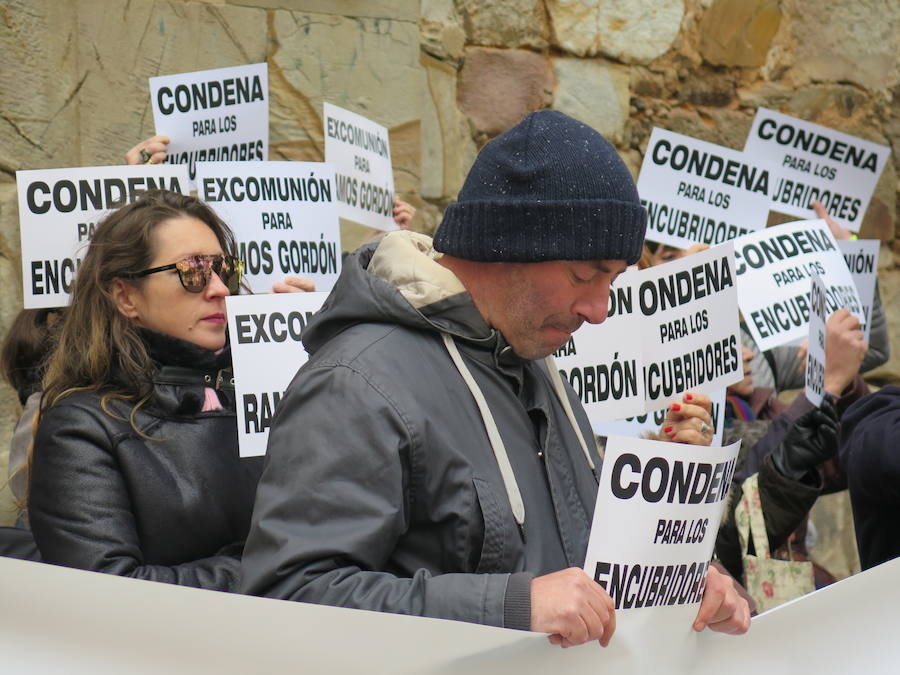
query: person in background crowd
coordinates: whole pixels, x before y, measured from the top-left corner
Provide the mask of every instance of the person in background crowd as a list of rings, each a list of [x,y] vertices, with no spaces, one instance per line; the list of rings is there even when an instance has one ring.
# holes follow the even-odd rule
[[[900,386],[889,385],[855,403],[848,409],[843,418],[840,454],[847,476],[861,567],[865,570],[900,556],[900,452],[897,447],[900,430]]]
[[[760,498],[771,551],[776,552],[794,534],[797,552],[806,555],[804,536],[807,516],[819,495],[845,488],[843,473],[834,460],[837,453],[841,414],[869,390],[858,374],[867,349],[858,320],[844,308],[831,315],[826,324],[826,365],[824,385],[827,397],[819,407],[814,406],[801,391],[788,407],[773,396],[773,389],[756,387],[749,370],[750,350],[744,350],[745,379],[727,389],[725,412],[726,426],[723,443],[743,440],[729,502],[733,509],[742,497],[741,482],[755,473],[759,474]],[[731,574],[740,579],[743,574],[740,545],[731,509],[726,509],[716,544],[716,554]],[[818,570],[822,583],[834,579],[823,570]]]
[[[840,416],[848,406],[867,393],[868,389],[858,373],[868,346],[864,340],[859,321],[844,308],[832,314],[827,323],[826,352],[832,357],[826,359],[826,391],[831,392],[817,409],[800,393],[789,406],[779,401],[772,388],[755,386],[751,363],[756,352],[743,346],[744,380],[728,387],[726,394],[724,446],[742,440],[731,492],[717,539],[716,554],[725,569],[738,580],[743,578],[742,555],[733,513],[742,496],[742,482],[755,473],[759,473],[759,488],[771,551],[775,552],[790,539],[796,540],[795,551],[806,556],[804,536],[809,511],[820,494],[837,491],[846,487],[841,469],[835,459]],[[679,259],[710,248],[704,244],[697,244],[686,250],[660,245],[645,247],[644,258],[647,267]],[[836,238],[849,238],[849,233],[824,214]],[[835,580],[828,572],[819,567],[816,578],[824,583]],[[792,357],[803,360],[804,351],[794,349]]]
[[[481,149],[456,203],[449,207],[434,240],[411,232],[393,232],[351,254],[325,307],[310,322],[302,339],[311,357],[285,392],[270,433],[266,469],[259,489],[243,563],[242,591],[278,598],[474,622],[550,633],[552,643],[568,646],[595,639],[607,645],[616,626],[612,598],[582,570],[595,501],[600,461],[585,412],[549,357],[585,321],[599,324],[606,316],[610,283],[640,256],[646,221],[632,178],[612,146],[595,131],[557,111],[536,111]],[[749,627],[749,611],[728,577],[711,568],[694,628],[740,633]],[[713,429],[697,415],[684,422],[709,439]]]
[[[44,365],[53,345],[53,328],[57,327],[62,308],[24,309],[19,312],[12,324],[0,349],[0,370],[5,378],[16,391],[23,410],[15,428],[11,442],[8,470],[11,490],[16,500],[23,500],[27,489],[27,479],[23,469],[27,460],[28,449],[32,441],[32,423],[39,406]]]
[[[263,458],[241,459],[238,454],[231,359],[226,337],[225,297],[239,291],[242,272],[232,233],[207,205],[194,198],[157,190],[110,214],[100,223],[80,267],[55,349],[47,364],[30,472],[27,505],[34,537],[45,562],[131,577],[225,591],[236,590],[243,544]]]
[[[130,165],[143,164],[159,164],[164,162],[167,156],[167,150],[170,140],[168,136],[162,135],[156,135],[138,143],[125,154],[126,163]],[[416,213],[416,209],[410,204],[395,196],[393,212],[393,219],[401,229],[408,229]],[[302,290],[315,290],[305,288]]]

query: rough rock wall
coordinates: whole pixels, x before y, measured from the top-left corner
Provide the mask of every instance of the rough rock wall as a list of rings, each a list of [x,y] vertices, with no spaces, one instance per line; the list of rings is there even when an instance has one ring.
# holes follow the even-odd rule
[[[894,146],[893,164],[883,174],[861,233],[884,241],[880,265],[882,293],[894,336],[900,334],[897,171],[900,143],[900,4],[893,0],[619,0],[66,0],[0,0],[0,288],[0,331],[4,332],[22,303],[15,170],[119,163],[126,149],[154,132],[146,79],[151,76],[264,61],[270,63],[270,159],[321,160],[323,153],[321,104],[324,99],[368,116],[390,128],[397,192],[420,209],[413,227],[429,232],[437,225],[442,208],[455,196],[480,146],[531,110],[550,106],[584,120],[609,137],[635,172],[654,124],[735,148],[741,148],[756,108],[762,105]],[[18,406],[7,387],[0,392],[0,448],[6,447]],[[370,233],[345,227],[345,247],[351,248]],[[900,353],[879,373],[887,378],[900,376]],[[0,490],[0,525],[10,520],[9,498]],[[5,475],[5,454],[0,450],[0,476]]]

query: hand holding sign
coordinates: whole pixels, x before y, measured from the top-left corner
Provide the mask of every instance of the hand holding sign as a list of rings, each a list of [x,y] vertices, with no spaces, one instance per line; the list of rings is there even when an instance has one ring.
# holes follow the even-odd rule
[[[662,426],[662,439],[672,442],[706,446],[710,445],[715,427],[711,414],[711,397],[698,393],[685,393],[683,397],[683,403],[673,403],[669,408]]]
[[[615,612],[613,602],[606,591],[579,568],[569,568],[532,579],[531,585],[531,631],[550,633],[550,642],[566,648],[597,639],[603,647],[607,646],[615,630]]]
[[[815,472],[818,465],[834,457],[838,448],[838,413],[827,395],[818,407],[811,409],[798,418],[780,443],[771,452],[772,461],[778,472],[790,480],[800,482],[811,472]]]
[[[272,284],[272,293],[279,293],[315,292],[315,283],[311,280],[306,278],[295,276],[287,276],[281,281],[277,281]]]
[[[814,200],[810,204],[817,218],[824,219],[836,240],[848,240],[852,239],[852,233],[848,230],[837,223],[829,214],[825,206],[820,201]]]
[[[393,213],[394,220],[401,229],[408,229],[416,211],[415,207],[395,196],[394,202]]]
[[[842,308],[833,313],[827,321],[825,347],[826,356],[825,377],[825,391],[838,398],[857,374],[869,344],[864,340],[858,319],[847,310]]]
[[[747,601],[737,592],[734,581],[731,577],[720,572],[711,565],[708,570],[704,595],[695,621],[693,625],[694,630],[699,632],[708,627],[713,631],[736,635],[745,633],[750,627],[750,613]]]
[[[126,165],[149,164],[161,164],[166,161],[168,148],[170,141],[169,137],[164,135],[155,135],[139,143],[129,150],[125,155]]]

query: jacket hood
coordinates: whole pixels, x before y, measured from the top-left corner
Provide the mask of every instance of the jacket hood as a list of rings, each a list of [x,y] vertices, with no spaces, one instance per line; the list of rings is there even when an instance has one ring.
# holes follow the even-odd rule
[[[391,323],[429,332],[445,332],[456,338],[494,348],[498,342],[505,342],[500,334],[484,321],[461,282],[452,272],[436,262],[442,254],[433,250],[430,237],[409,231],[395,231],[361,247],[344,261],[342,272],[320,311],[312,318],[303,334],[302,342],[311,355],[333,336],[354,325],[362,323]]]

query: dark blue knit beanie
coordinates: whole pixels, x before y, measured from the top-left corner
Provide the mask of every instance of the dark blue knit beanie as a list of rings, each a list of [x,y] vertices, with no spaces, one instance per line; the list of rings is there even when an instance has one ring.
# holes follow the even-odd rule
[[[591,128],[557,111],[543,110],[529,114],[522,122],[486,144],[477,157],[454,204],[448,206],[434,239],[434,249],[467,260],[485,262],[538,262],[554,260],[625,260],[632,265],[640,258],[647,220],[646,210],[641,206],[632,176],[611,144]]]

